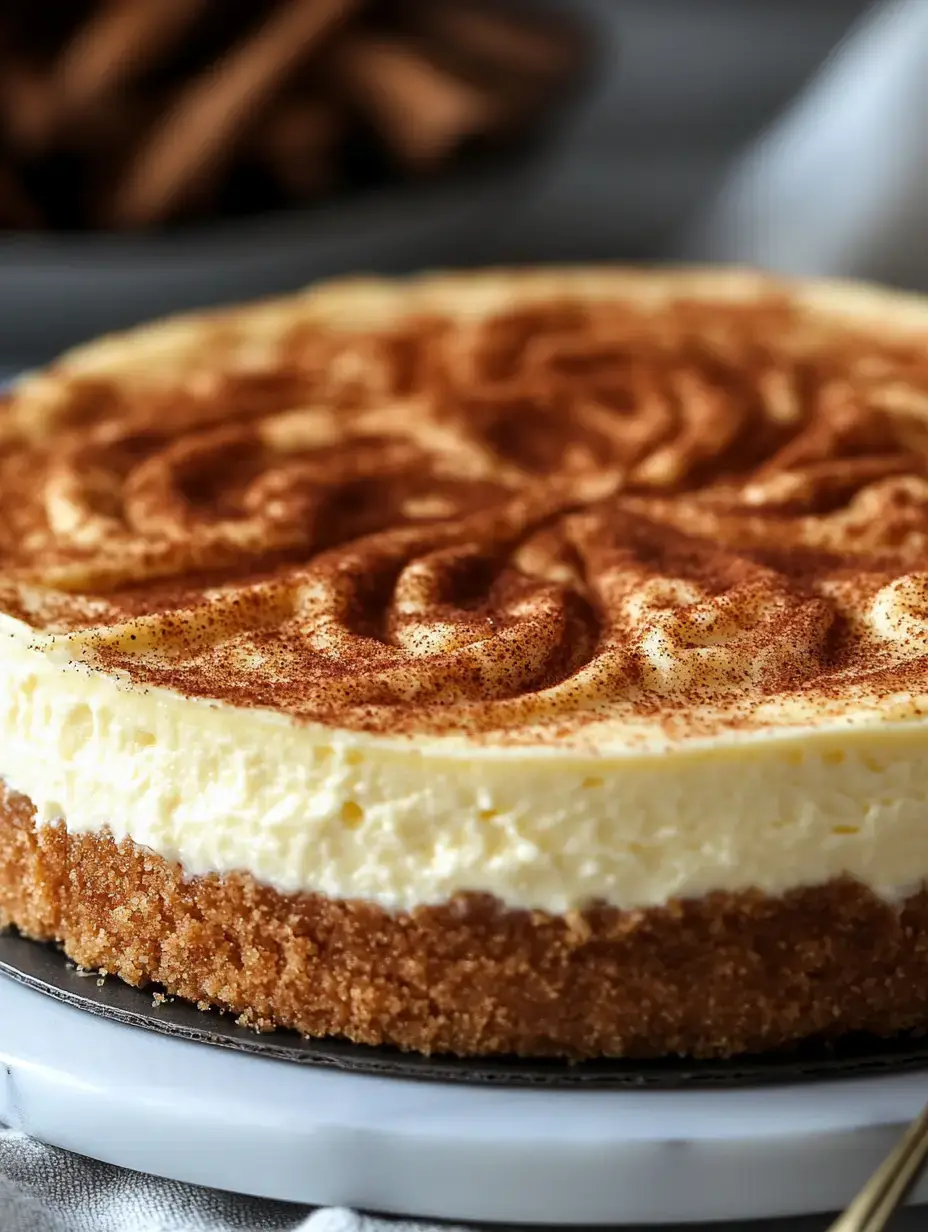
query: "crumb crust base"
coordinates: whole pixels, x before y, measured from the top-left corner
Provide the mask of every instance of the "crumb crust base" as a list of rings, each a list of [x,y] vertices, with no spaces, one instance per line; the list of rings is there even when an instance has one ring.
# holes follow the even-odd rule
[[[508,910],[490,898],[469,896],[395,915],[371,903],[280,893],[245,874],[186,878],[180,866],[128,841],[117,845],[109,834],[70,834],[63,824],[37,826],[31,803],[0,787],[0,926],[14,925],[30,937],[59,943],[71,960],[139,986],[154,983],[187,1000],[233,1012],[256,1028],[290,1027],[313,1037],[333,1036],[427,1053],[585,1058],[670,1056],[725,1057],[862,1031],[884,1036],[928,1026],[928,890],[890,905],[858,883],[843,879],[776,898],[757,893],[719,894],[639,912],[603,907],[565,916]]]

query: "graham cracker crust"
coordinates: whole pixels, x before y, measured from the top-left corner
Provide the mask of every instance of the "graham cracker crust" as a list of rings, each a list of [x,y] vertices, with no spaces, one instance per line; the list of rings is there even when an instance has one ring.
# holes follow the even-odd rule
[[[457,1054],[589,1057],[720,1056],[769,1050],[810,1037],[832,1037],[858,1030],[884,1035],[928,1025],[928,892],[922,891],[895,908],[860,885],[846,880],[773,898],[756,893],[718,895],[637,913],[603,907],[567,917],[505,910],[491,899],[472,897],[395,916],[370,903],[335,901],[312,895],[283,896],[247,874],[185,878],[180,867],[128,841],[118,845],[107,834],[71,835],[62,824],[36,827],[30,801],[0,789],[0,925],[14,924],[32,938],[57,941],[76,963],[117,975],[135,986],[155,981],[182,998],[235,1012],[255,1027],[289,1026],[311,1036],[338,1035],[361,1043]]]

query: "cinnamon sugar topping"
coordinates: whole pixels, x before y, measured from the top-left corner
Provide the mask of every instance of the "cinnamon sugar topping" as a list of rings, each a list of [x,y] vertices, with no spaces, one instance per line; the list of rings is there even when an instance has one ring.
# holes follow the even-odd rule
[[[928,692],[928,307],[876,293],[778,287],[751,276],[569,274],[444,278],[407,286],[358,283],[223,316],[194,318],[97,345],[22,385],[0,410],[0,608],[42,632],[65,635],[73,656],[149,685],[357,729],[565,736],[602,722],[654,723],[679,732],[788,721],[857,704],[898,706]]]

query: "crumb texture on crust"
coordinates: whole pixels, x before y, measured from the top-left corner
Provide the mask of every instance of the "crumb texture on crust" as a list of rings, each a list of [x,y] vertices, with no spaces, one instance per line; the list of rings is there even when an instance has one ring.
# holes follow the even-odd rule
[[[134,985],[156,982],[185,999],[235,1011],[253,1025],[293,1027],[310,1036],[332,1035],[426,1052],[584,1057],[685,1055],[725,1056],[863,1029],[883,1035],[928,1024],[928,891],[894,908],[853,882],[839,881],[776,899],[757,894],[715,895],[665,908],[630,913],[608,908],[563,917],[501,910],[492,900],[474,898],[394,916],[373,905],[304,895],[285,897],[244,875],[185,879],[177,866],[126,841],[118,847],[107,835],[69,835],[63,825],[36,827],[30,803],[22,796],[0,795],[0,925],[14,924],[31,937],[60,942],[71,959],[89,968],[103,968]]]
[[[816,284],[789,285],[730,271],[696,274],[577,270],[344,284],[225,314],[185,318],[92,345],[24,383],[0,403],[0,611],[63,641],[62,651],[137,683],[358,730],[559,743],[581,732],[596,743],[638,721],[682,736],[823,722],[859,708],[924,713],[928,622],[928,304],[910,297]]]

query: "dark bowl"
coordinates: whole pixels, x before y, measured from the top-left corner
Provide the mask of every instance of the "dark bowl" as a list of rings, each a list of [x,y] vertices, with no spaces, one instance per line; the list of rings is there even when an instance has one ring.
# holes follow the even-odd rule
[[[536,130],[508,153],[472,159],[430,181],[398,183],[329,199],[312,208],[221,220],[196,226],[138,234],[0,232],[0,366],[9,369],[45,360],[81,341],[163,315],[296,290],[316,280],[346,274],[399,274],[433,266],[454,267],[484,260],[488,242],[510,220],[560,146],[597,81],[605,61],[603,42],[582,3],[571,22],[576,50],[575,71]],[[534,0],[540,9],[564,12],[563,0]]]

